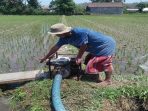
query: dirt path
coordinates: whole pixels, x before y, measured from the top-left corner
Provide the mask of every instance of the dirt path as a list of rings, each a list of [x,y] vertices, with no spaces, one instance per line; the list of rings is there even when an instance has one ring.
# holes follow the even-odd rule
[[[1,96],[0,101],[0,111],[11,111],[8,104],[8,100],[6,98],[2,98]]]

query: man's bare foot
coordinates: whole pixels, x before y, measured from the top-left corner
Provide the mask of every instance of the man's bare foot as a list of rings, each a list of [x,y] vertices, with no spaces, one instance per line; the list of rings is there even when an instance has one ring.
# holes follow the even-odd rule
[[[97,80],[97,83],[99,83],[103,82],[103,80]]]
[[[80,80],[80,77],[78,77],[75,76],[71,78],[75,80],[78,81]]]
[[[101,82],[97,85],[104,86],[111,85],[113,83],[111,81],[107,81],[105,80]]]

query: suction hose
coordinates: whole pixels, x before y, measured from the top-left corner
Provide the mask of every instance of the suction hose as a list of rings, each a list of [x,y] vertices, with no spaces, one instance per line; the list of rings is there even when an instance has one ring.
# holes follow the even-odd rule
[[[62,75],[59,73],[55,75],[52,86],[52,100],[53,106],[55,111],[66,111],[66,110],[61,100],[60,93],[60,88],[62,79]]]

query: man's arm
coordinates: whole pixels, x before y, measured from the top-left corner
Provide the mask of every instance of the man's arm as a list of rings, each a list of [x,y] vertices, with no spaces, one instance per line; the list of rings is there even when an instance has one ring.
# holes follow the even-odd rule
[[[52,57],[54,53],[58,52],[56,51],[61,47],[59,47],[56,45],[54,45],[50,50],[47,55],[43,57],[40,61],[41,63],[45,61],[47,59]]]
[[[76,58],[76,63],[79,64],[81,63],[81,59],[83,55],[86,50],[87,46],[87,44],[85,44],[81,46],[79,50],[78,54]]]

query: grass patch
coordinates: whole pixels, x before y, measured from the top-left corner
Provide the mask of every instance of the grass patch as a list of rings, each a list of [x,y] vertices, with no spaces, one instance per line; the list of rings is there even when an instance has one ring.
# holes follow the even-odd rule
[[[128,76],[114,75],[113,79],[113,84],[109,86],[106,87],[102,87],[92,81],[93,82],[87,81],[78,81],[66,79],[62,81],[61,90],[61,96],[64,106],[70,111],[105,111],[104,108],[106,108],[106,103],[110,104],[110,107],[115,110],[116,108],[117,110],[120,105],[121,111],[123,110],[123,101],[127,100],[128,102],[125,102],[129,105],[131,103],[139,105],[140,106],[136,109],[141,108],[145,109],[142,111],[146,111],[148,106],[146,105],[148,101],[148,88],[147,90],[148,84],[148,77],[143,75],[139,76],[133,76],[135,75]],[[49,111],[51,110],[50,105],[50,97],[51,93],[50,92],[52,84],[52,80],[45,80],[41,81],[37,81],[31,82],[22,87],[18,88],[11,93],[10,96],[10,102],[12,107],[15,111],[19,110],[36,111]],[[129,101],[134,101],[129,103],[128,103]],[[124,111],[128,111],[130,110],[126,110]]]
[[[16,110],[14,111],[21,110],[34,111],[42,111],[49,110],[49,102],[51,86],[51,81],[47,80],[42,80],[44,81],[39,81],[31,82],[22,87],[18,88],[12,92],[12,95],[10,99],[10,102],[12,109]]]

